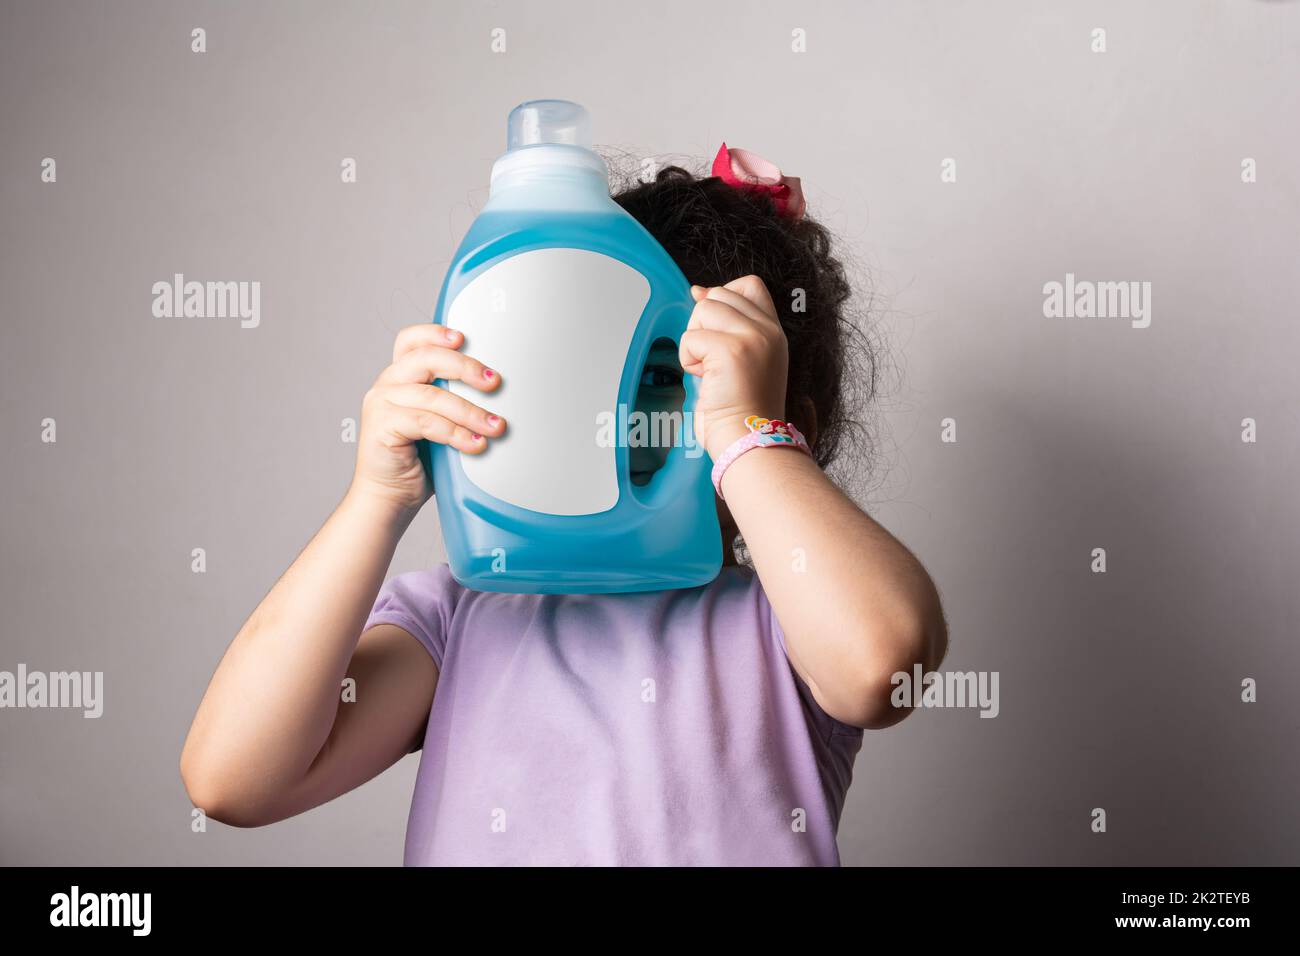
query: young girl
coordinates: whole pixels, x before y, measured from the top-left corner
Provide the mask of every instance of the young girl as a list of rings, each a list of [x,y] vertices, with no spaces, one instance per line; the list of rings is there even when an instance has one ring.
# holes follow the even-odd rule
[[[266,825],[300,813],[355,788],[415,749],[423,749],[407,830],[406,865],[839,865],[835,833],[864,728],[887,728],[908,713],[891,705],[892,674],[939,666],[947,636],[935,586],[908,550],[846,497],[823,473],[846,437],[852,329],[843,312],[850,291],[825,229],[806,217],[799,183],[756,156],[723,146],[707,179],[673,166],[614,197],[661,242],[693,283],[696,307],[678,347],[651,351],[637,404],[681,408],[683,373],[699,377],[695,432],[715,464],[746,434],[749,416],[788,421],[807,438],[810,454],[794,446],[758,447],[734,458],[721,474],[718,506],[727,563],[712,584],[691,589],[608,595],[501,594],[464,590],[442,566],[383,580],[399,538],[433,491],[415,450],[420,438],[479,455],[510,426],[483,408],[427,383],[439,378],[466,382],[490,398],[503,376],[462,351],[460,334],[433,323],[404,329],[396,338],[393,360],[365,397],[355,476],[343,501],[246,622],[216,670],[185,743],[180,769],[189,795],[212,818],[239,827]],[[633,456],[633,481],[646,482],[662,460],[647,451]],[[356,680],[355,702],[339,701],[343,678]],[[738,562],[733,545],[740,536],[753,566]]]

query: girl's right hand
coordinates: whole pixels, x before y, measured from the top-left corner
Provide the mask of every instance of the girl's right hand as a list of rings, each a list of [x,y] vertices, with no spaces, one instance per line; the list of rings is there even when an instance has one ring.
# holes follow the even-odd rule
[[[500,386],[500,374],[458,351],[463,342],[463,333],[429,322],[403,329],[395,340],[392,364],[380,374],[364,398],[356,467],[350,493],[376,497],[405,511],[417,511],[434,491],[418,455],[415,443],[420,439],[448,445],[470,455],[485,451],[488,438],[498,437],[505,429],[505,421],[467,400],[431,383],[434,379],[457,380],[488,393]]]

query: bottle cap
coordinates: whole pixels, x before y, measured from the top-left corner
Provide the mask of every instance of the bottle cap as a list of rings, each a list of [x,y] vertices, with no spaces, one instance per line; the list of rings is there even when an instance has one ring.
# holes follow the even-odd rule
[[[524,102],[513,109],[508,118],[507,149],[511,151],[530,146],[549,144],[571,145],[590,149],[592,144],[590,118],[585,108],[573,101],[541,99]]]

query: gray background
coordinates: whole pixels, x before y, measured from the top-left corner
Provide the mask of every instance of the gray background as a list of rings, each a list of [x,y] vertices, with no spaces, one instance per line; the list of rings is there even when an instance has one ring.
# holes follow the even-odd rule
[[[577,99],[593,112],[598,142],[635,156],[710,158],[722,139],[768,156],[805,182],[811,211],[841,235],[893,358],[879,420],[880,465],[861,480],[864,505],[921,556],[940,586],[954,635],[946,669],[1000,671],[1001,716],[931,710],[865,739],[839,834],[845,864],[1297,863],[1297,730],[1297,296],[1300,4],[1257,2],[1044,3],[1010,3],[237,3],[5,3],[0,18],[0,228],[3,232],[1,669],[104,670],[107,712],[97,722],[72,711],[0,710],[0,861],[7,863],[399,863],[417,756],[333,803],[268,829],[194,832],[177,765],[182,741],[212,669],[237,628],[345,491],[355,448],[339,438],[401,326],[427,319],[453,247],[481,205],[510,107],[539,95]],[[236,320],[154,319],[150,286],[177,271],[195,279],[262,282],[262,326],[243,331]],[[1152,281],[1153,324],[1043,318],[1042,286],[1069,271],[1083,279]],[[436,512],[428,507],[401,543],[393,573],[442,559]],[[357,158],[359,183],[340,184],[340,160]],[[1259,703],[1239,702],[1243,677],[1260,681]],[[1109,832],[1089,832],[1091,808],[1107,808]],[[1109,573],[1089,572],[1092,548],[1107,548]],[[208,53],[190,53],[192,27],[208,30]],[[939,442],[939,421],[957,419],[958,443]],[[1240,421],[1258,419],[1259,443],[1240,442]],[[1259,182],[1240,182],[1241,158],[1258,160]],[[490,53],[491,28],[506,28],[508,53]],[[57,445],[39,441],[44,417],[58,420]],[[58,183],[39,181],[43,157],[57,159]],[[1096,26],[1108,29],[1108,53],[1089,51]],[[958,182],[939,181],[944,157],[958,160]],[[808,53],[790,52],[793,28],[807,30]],[[207,573],[190,572],[194,547],[207,549]]]

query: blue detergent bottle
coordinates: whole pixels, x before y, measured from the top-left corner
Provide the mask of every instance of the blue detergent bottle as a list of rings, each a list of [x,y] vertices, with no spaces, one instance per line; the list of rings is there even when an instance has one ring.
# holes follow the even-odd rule
[[[465,587],[485,591],[528,593],[603,593],[685,588],[706,584],[718,575],[722,558],[710,459],[696,439],[690,416],[697,394],[695,377],[684,374],[685,403],[671,442],[665,442],[664,420],[645,432],[670,445],[666,460],[645,485],[632,483],[629,461],[638,388],[652,343],[663,337],[678,343],[694,306],[685,277],[661,245],[609,196],[608,167],[590,148],[590,119],[581,105],[561,100],[535,100],[517,106],[508,117],[508,150],[493,164],[489,200],[461,243],[444,281],[433,321],[464,333],[463,351],[501,373],[500,387],[487,394],[457,381],[433,382],[506,419],[506,431],[477,456],[434,442],[420,447],[431,473],[451,574]]]

